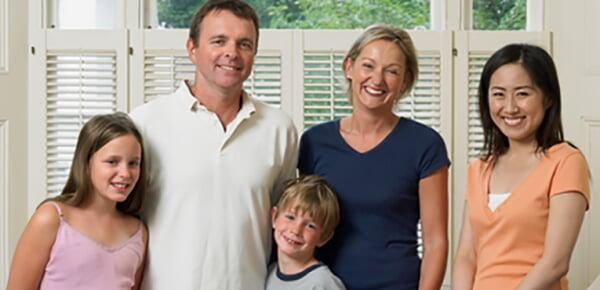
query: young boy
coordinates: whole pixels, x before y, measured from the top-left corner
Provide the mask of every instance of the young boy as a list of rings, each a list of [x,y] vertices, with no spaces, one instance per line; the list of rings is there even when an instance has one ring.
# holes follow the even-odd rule
[[[266,283],[266,290],[305,289],[322,289],[345,290],[343,283],[330,271],[328,267],[314,258],[313,254],[316,247],[323,246],[333,235],[334,230],[339,221],[339,206],[336,196],[323,179],[316,176],[302,176],[287,183],[278,204],[272,210],[272,221],[274,232],[274,238],[277,245],[277,264],[271,267]]]

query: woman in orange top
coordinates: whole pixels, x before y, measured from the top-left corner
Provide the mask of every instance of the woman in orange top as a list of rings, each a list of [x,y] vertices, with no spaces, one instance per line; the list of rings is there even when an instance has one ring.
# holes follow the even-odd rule
[[[561,119],[560,89],[555,66],[549,54],[539,47],[523,44],[512,44],[504,47],[493,54],[484,67],[479,88],[479,109],[484,135],[484,155],[469,164],[464,220],[453,272],[453,289],[567,289],[566,277],[570,259],[589,201],[589,172],[585,159],[579,150],[564,140]]]

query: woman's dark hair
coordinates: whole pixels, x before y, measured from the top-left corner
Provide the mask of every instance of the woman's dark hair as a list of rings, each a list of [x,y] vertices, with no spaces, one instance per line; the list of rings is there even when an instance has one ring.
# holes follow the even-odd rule
[[[89,162],[93,154],[99,150],[105,145],[114,139],[122,136],[129,135],[135,137],[143,151],[144,146],[141,135],[132,121],[127,114],[120,112],[111,114],[97,115],[91,118],[82,128],[79,135],[69,175],[65,185],[60,195],[46,200],[43,203],[47,201],[59,201],[74,206],[81,206],[84,201],[93,193],[93,187],[89,172]],[[144,200],[148,182],[145,161],[143,158],[144,154],[142,150],[142,160],[140,160],[140,172],[138,180],[136,184],[126,200],[117,203],[116,207],[118,211],[123,213],[138,216],[141,210]]]
[[[496,51],[487,61],[482,72],[478,92],[479,110],[484,136],[483,160],[502,155],[508,150],[509,144],[508,139],[492,121],[489,109],[489,101],[488,97],[490,80],[494,72],[502,66],[508,64],[520,64],[527,73],[534,85],[541,90],[545,110],[543,119],[535,134],[539,151],[544,151],[554,145],[564,141],[561,117],[561,92],[557,72],[551,56],[542,48],[528,44],[509,44]]]

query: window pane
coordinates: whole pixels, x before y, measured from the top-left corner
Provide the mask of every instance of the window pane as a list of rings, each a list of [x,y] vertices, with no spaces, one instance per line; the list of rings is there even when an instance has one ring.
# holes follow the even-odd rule
[[[478,30],[525,30],[526,24],[526,0],[473,0],[473,29]]]
[[[363,28],[375,23],[390,23],[408,29],[430,29],[430,0],[322,0],[318,1],[312,0],[248,0],[247,2],[254,7],[258,14],[261,28],[273,28],[340,29]],[[155,0],[158,19],[159,28],[188,28],[190,20],[197,8],[206,1],[190,0]]]
[[[55,0],[56,6],[56,19],[53,19],[52,23],[55,28],[68,29],[108,29],[115,28],[115,20],[117,0]]]

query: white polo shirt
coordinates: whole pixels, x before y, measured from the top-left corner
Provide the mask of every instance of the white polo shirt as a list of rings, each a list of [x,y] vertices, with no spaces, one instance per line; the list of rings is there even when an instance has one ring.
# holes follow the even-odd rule
[[[270,208],[278,197],[283,181],[295,176],[297,140],[297,133],[290,118],[283,112],[243,94],[243,105],[235,118],[224,131],[217,115],[198,103],[186,84],[182,82],[178,90],[171,95],[160,98],[136,108],[130,115],[143,135],[146,148],[146,155],[151,167],[152,185],[145,204],[144,217],[149,229],[148,265],[145,271],[143,289],[213,290],[236,289],[263,289],[271,246]]]

